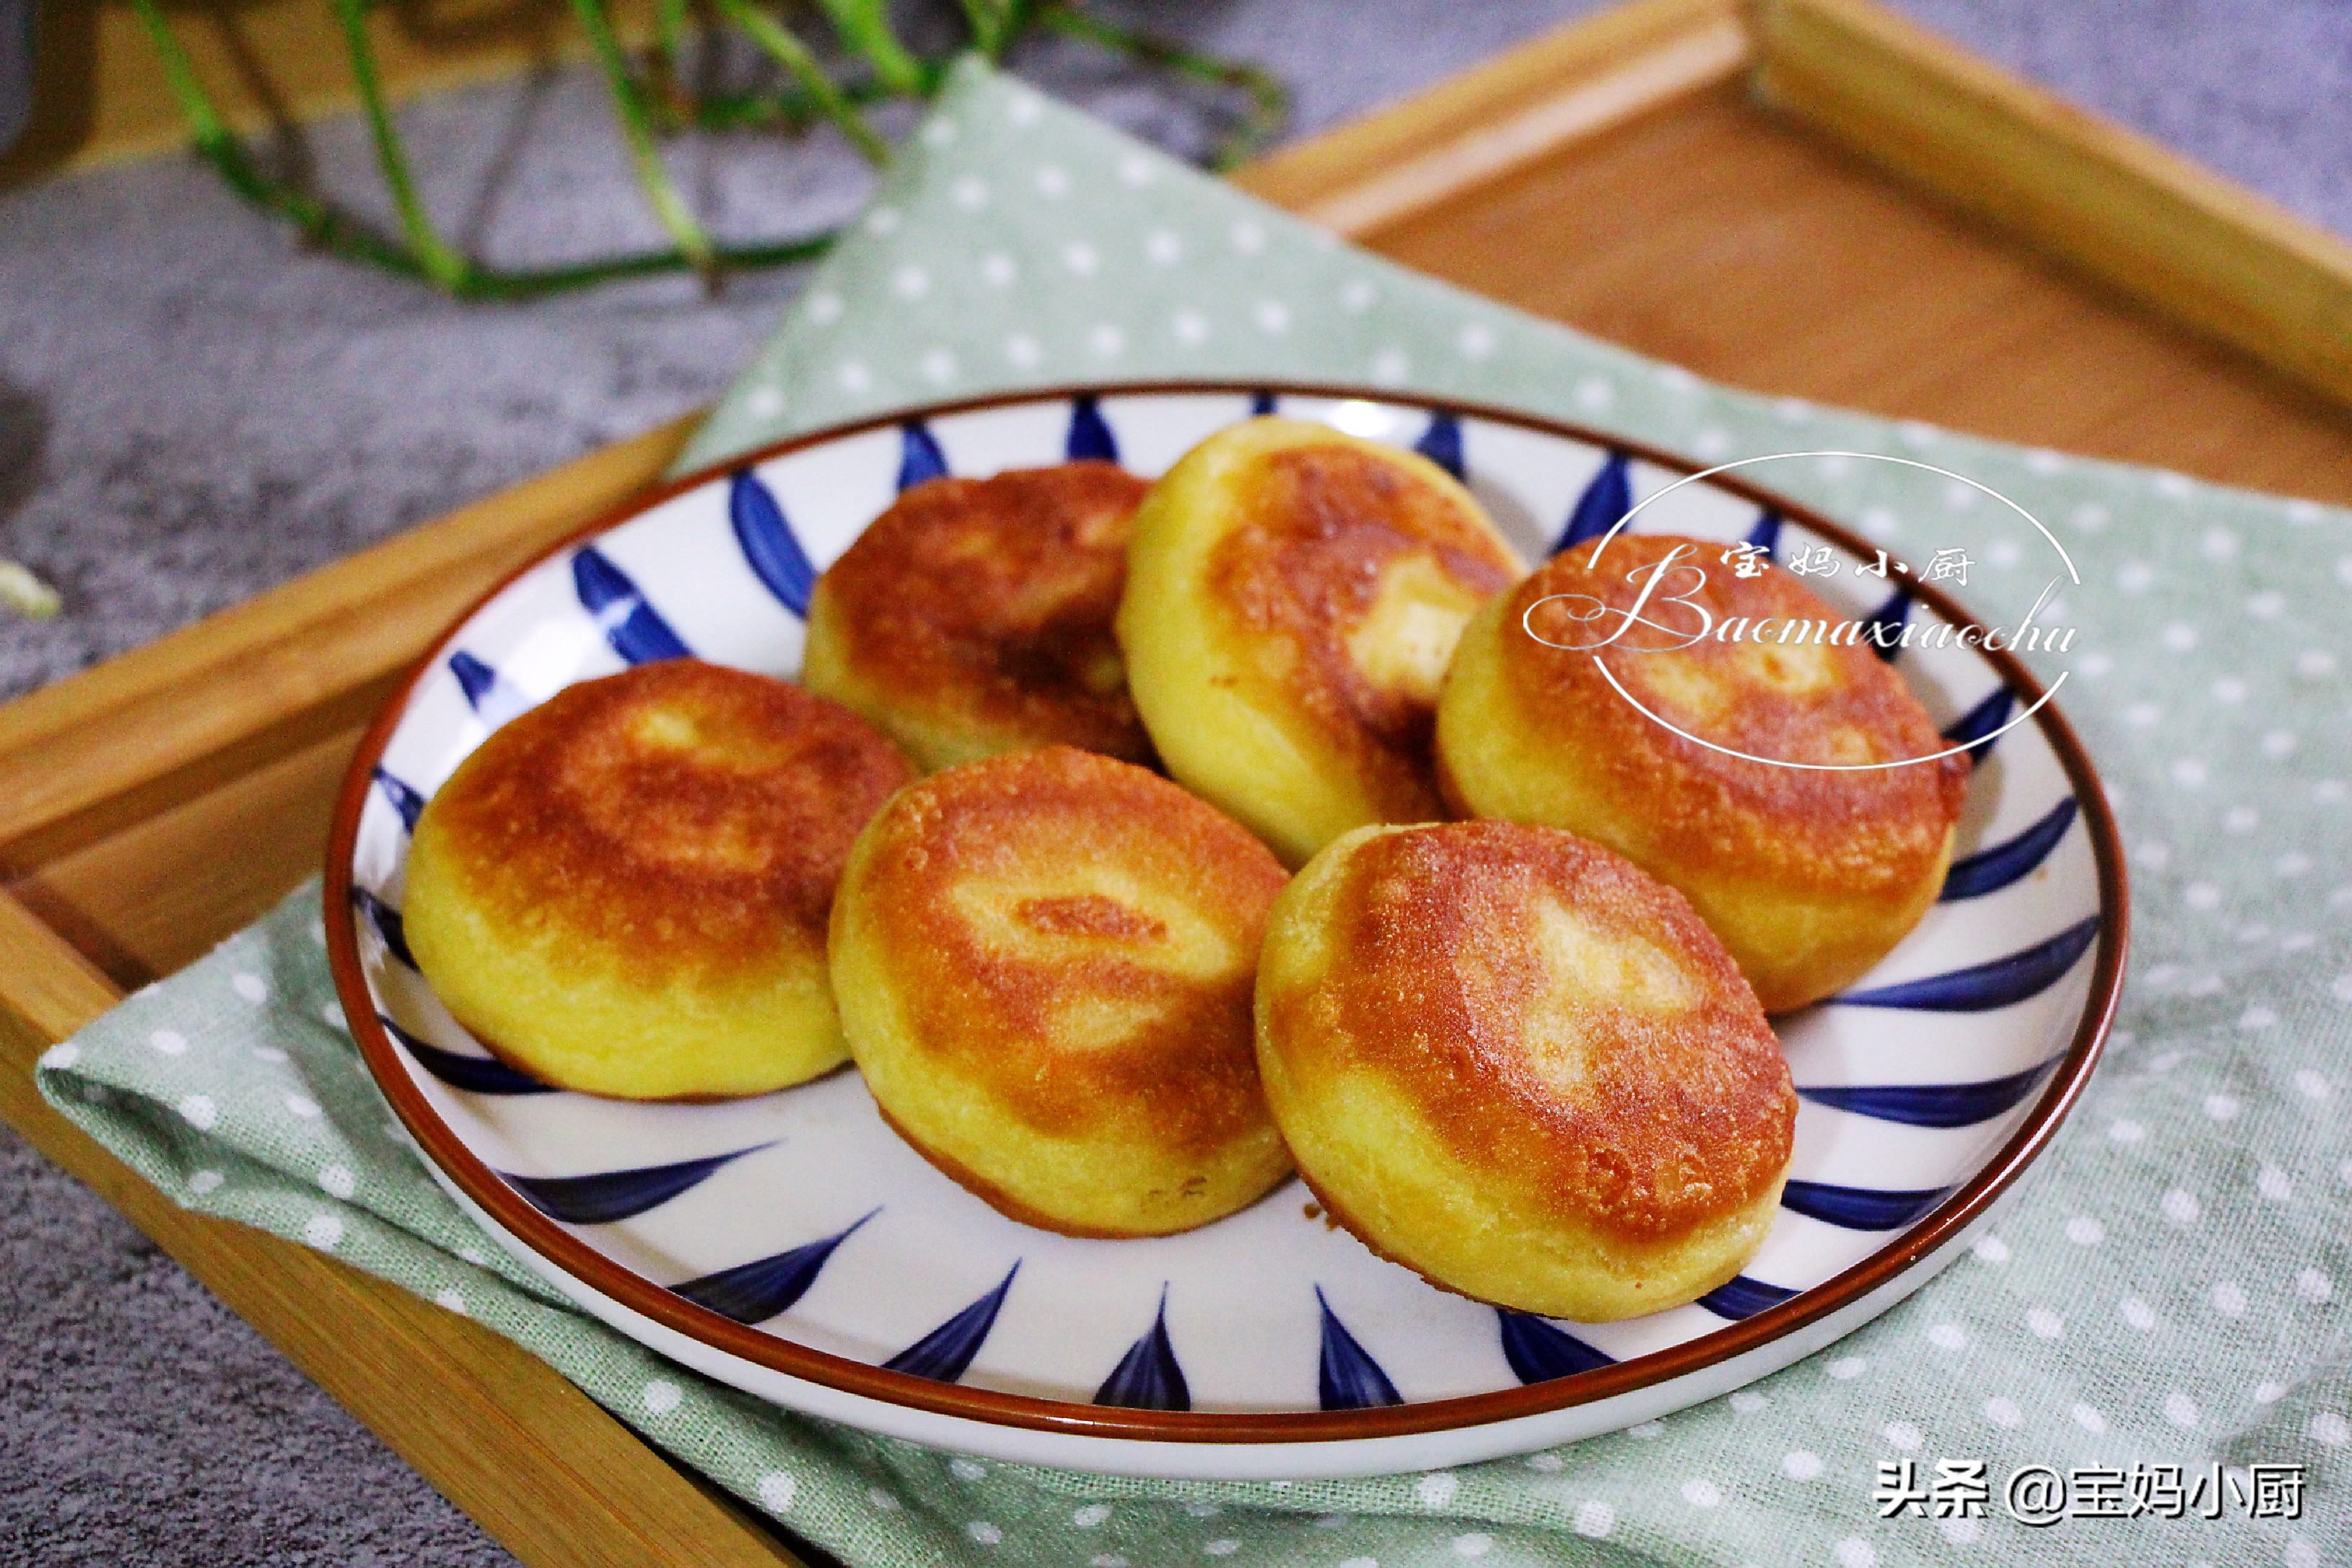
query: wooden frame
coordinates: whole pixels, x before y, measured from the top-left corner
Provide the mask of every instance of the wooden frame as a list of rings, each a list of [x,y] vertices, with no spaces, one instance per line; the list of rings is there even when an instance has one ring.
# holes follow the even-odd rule
[[[1646,0],[1566,30],[1399,108],[1282,154],[1242,176],[1243,184],[1431,271],[1749,386],[2352,500],[2352,421],[2342,409],[2347,247],[1855,0],[1768,0],[1750,19],[1727,0]],[[503,574],[652,482],[680,448],[682,425],[596,453],[0,710],[0,1111],[41,1151],[99,1190],[528,1563],[741,1563],[789,1557],[773,1536],[668,1465],[550,1369],[484,1330],[302,1247],[183,1212],[50,1110],[31,1089],[32,1059],[140,983],[184,964],[318,867],[334,785],[366,720],[447,622]],[[2042,181],[2064,176],[2123,194],[2096,209],[2036,201]],[[2097,280],[2087,289],[1948,205],[1998,223]],[[1750,89],[1834,138],[1826,142],[1751,108]],[[1929,184],[1933,205],[1866,171],[1857,156]],[[2179,253],[2160,289],[2134,259],[2151,246]],[[1923,374],[1921,356],[1958,338],[1983,347]],[[1880,284],[1891,253],[1909,276]]]

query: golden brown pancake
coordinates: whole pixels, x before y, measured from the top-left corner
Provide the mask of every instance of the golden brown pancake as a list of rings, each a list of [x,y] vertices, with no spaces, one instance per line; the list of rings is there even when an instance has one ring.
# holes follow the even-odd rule
[[[1915,926],[1941,889],[1969,769],[1964,754],[1906,766],[1820,772],[1748,759],[1853,764],[1930,756],[1948,748],[1916,698],[1869,647],[1778,641],[1786,625],[1850,622],[1781,568],[1742,580],[1719,561],[1724,546],[1665,536],[1623,535],[1608,544],[1597,573],[1586,545],[1564,552],[1488,607],[1465,636],[1441,702],[1437,742],[1447,797],[1462,814],[1564,827],[1610,846],[1686,896],[1729,948],[1769,1012],[1784,1012],[1836,992],[1862,974]],[[1696,545],[1704,584],[1682,565],[1642,613],[1659,626],[1634,628],[1598,655],[1548,645],[1589,645],[1625,624],[1621,614],[1580,626],[1568,618],[1574,603],[1634,607],[1634,580],[1678,545]],[[1718,629],[1743,617],[1748,629],[1769,621],[1771,641],[1703,639],[1683,651],[1658,651],[1705,623],[1663,599],[1687,587]],[[1733,757],[1671,731],[1611,689],[1602,661],[1643,707],[1698,739],[1748,754]]]
[[[1313,425],[1265,417],[1223,430],[1198,446],[1153,488],[1138,514],[1117,627],[1135,701],[1171,775],[1259,833],[1287,864],[1298,865],[1336,835],[1369,822],[1426,820],[1444,815],[1432,769],[1431,735],[1436,696],[1455,642],[1475,609],[1516,577],[1522,567],[1470,493],[1428,459]]]
[[[1276,905],[1263,952],[1256,996],[1258,1053],[1265,1095],[1303,1175],[1331,1214],[1369,1246],[1444,1287],[1502,1307],[1588,1322],[1629,1317],[1690,1301],[1737,1274],[1769,1228],[1791,1155],[1796,1103],[1788,1068],[1757,1001],[1723,947],[1681,897],[1608,849],[1556,829],[1486,822],[1362,828],[1334,842],[1305,868]]]
[[[780,679],[680,658],[572,686],[495,731],[465,761],[421,814],[406,868],[405,931],[419,966],[450,1012],[500,1058],[557,1086],[630,1100],[707,1099],[760,1094],[807,1079],[839,1065],[847,1056],[826,976],[824,938],[835,888],[855,835],[913,770],[887,740],[847,710]]]
[[[1151,760],[1150,742],[1130,700],[1111,620],[1121,593],[1130,522],[1147,484],[1109,462],[1076,461],[1053,468],[1006,472],[989,479],[942,478],[916,486],[882,514],[819,579],[810,604],[803,681],[871,720],[929,772],[1000,752],[1059,742],[1141,763]]]
[[[852,1051],[884,1116],[938,1168],[1013,1218],[1072,1236],[1131,1237],[1189,1230],[1252,1203],[1286,1176],[1290,1162],[1262,1100],[1251,1037],[1251,986],[1266,912],[1286,879],[1267,850],[1237,825],[1153,773],[1099,755],[1056,746],[961,765],[901,792],[859,837],[844,877],[832,926],[833,976]]]

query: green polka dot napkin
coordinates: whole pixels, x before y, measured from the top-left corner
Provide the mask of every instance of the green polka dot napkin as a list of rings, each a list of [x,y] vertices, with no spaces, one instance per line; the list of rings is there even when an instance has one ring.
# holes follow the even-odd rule
[[[785,434],[920,400],[1086,379],[1183,375],[1352,380],[1561,415],[1703,459],[1807,450],[1753,474],[1891,544],[1963,548],[1980,564],[1966,593],[1993,620],[2022,611],[2045,577],[1964,474],[2048,521],[2084,577],[2043,619],[2081,626],[2063,700],[2108,781],[2134,864],[2136,959],[2110,1056],[2070,1123],[1973,1252],[1914,1299],[1830,1351],[1727,1399],[1574,1447],[1446,1472],[1335,1483],[1163,1484],[979,1463],[786,1415],[670,1365],[565,1309],[473,1230],[430,1183],[360,1065],[331,997],[313,889],[46,1057],[40,1087],[63,1111],[181,1202],[330,1251],[494,1326],[542,1356],[675,1457],[851,1563],[1171,1565],[1662,1563],[1706,1564],[2352,1563],[2352,736],[2346,625],[2352,617],[2352,518],[2341,511],[1725,390],[1364,257],[977,66],[964,67],[854,235],[828,259],[683,459],[691,468]],[[2115,1482],[2140,1515],[2025,1526],[2002,1505],[2007,1478],[2031,1465]],[[1905,1464],[1924,1491],[1945,1464],[1980,1465],[1992,1498],[1982,1517],[1923,1518],[1900,1501]],[[2300,1467],[2296,1519],[2253,1506],[2255,1467]]]

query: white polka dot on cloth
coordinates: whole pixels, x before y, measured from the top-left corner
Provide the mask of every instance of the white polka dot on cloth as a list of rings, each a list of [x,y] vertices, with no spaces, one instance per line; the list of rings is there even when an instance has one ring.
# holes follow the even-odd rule
[[[1884,1426],[1882,1434],[1886,1441],[1897,1448],[1906,1452],[1916,1452],[1924,1443],[1924,1436],[1918,1427],[1907,1422],[1895,1422]]]
[[[1857,1537],[1849,1537],[1840,1541],[1834,1550],[1841,1568],[1874,1568],[1878,1561],[1876,1552],[1868,1542]]]
[[[1832,1379],[1842,1381],[1850,1381],[1862,1375],[1868,1368],[1868,1362],[1864,1358],[1849,1356],[1832,1361],[1824,1369]]]
[[[2164,1217],[2174,1223],[2184,1225],[2196,1222],[2202,1209],[2195,1194],[2181,1189],[2175,1189],[2166,1193],[2159,1203]]]
[[[1494,1546],[1494,1537],[1486,1533],[1473,1532],[1454,1537],[1451,1544],[1453,1552],[1458,1556],[1473,1559],[1486,1555]]]
[[[2297,1274],[2294,1288],[2295,1295],[2305,1302],[2320,1303],[2328,1300],[2333,1293],[2332,1279],[2317,1268],[2305,1268]]]
[[[2233,1282],[2225,1280],[2214,1284],[2208,1297],[2213,1309],[2226,1317],[2235,1318],[2243,1316],[2249,1305],[2244,1290]]]
[[[444,1288],[436,1292],[434,1299],[436,1304],[450,1311],[462,1315],[467,1314],[467,1305],[462,1293],[455,1288]]]
[[[218,1189],[224,1184],[225,1177],[221,1172],[210,1169],[201,1169],[192,1173],[188,1181],[189,1190],[199,1195],[206,1194]]]
[[[269,987],[262,977],[249,972],[240,972],[233,975],[231,982],[232,988],[239,997],[250,1004],[259,1005],[269,999]]]
[[[1096,1503],[1084,1506],[1076,1510],[1072,1516],[1072,1523],[1079,1529],[1093,1529],[1104,1523],[1111,1515],[1111,1509],[1108,1504]]]
[[[2167,1395],[2162,1403],[2162,1412],[2167,1421],[2184,1429],[2196,1426],[2200,1414],[2195,1402],[2186,1394],[2175,1392]]]
[[[683,1393],[679,1385],[671,1381],[657,1379],[646,1384],[640,1395],[644,1409],[656,1415],[667,1415],[677,1409],[682,1402]]]
[[[1721,1491],[1710,1482],[1702,1479],[1696,1479],[1684,1482],[1680,1493],[1692,1506],[1709,1509],[1716,1507],[1721,1500]]]
[[[1995,1396],[1986,1401],[1983,1407],[1986,1415],[1993,1424],[2005,1429],[2015,1430],[2023,1425],[2022,1413],[2015,1402],[2004,1396]]]
[[[1003,1531],[993,1523],[983,1521],[974,1521],[966,1525],[966,1535],[975,1542],[984,1546],[994,1546],[1003,1541]]]
[[[46,1070],[59,1071],[69,1069],[80,1059],[80,1049],[77,1044],[69,1041],[53,1046],[38,1058],[37,1066]]]
[[[1638,1440],[1646,1441],[1652,1440],[1663,1434],[1664,1427],[1662,1423],[1654,1420],[1637,1424],[1625,1429],[1626,1436]]]
[[[2035,1307],[2027,1311],[2026,1320],[2029,1329],[2036,1337],[2046,1340],[2053,1340],[2062,1337],[2065,1324],[2063,1316],[2046,1308]]]
[[[1206,1542],[1202,1549],[1205,1556],[1219,1557],[1232,1555],[1239,1551],[1242,1543],[1237,1539],[1222,1538]]]
[[[2313,1100],[2327,1099],[2331,1091],[2329,1081],[2317,1072],[2306,1068],[2297,1070],[2293,1076],[2293,1082],[2299,1092]]]
[[[1420,1478],[1414,1488],[1416,1500],[1423,1507],[1433,1510],[1443,1509],[1452,1502],[1457,1492],[1459,1485],[1458,1478],[1451,1472],[1436,1472]]]
[[[988,1472],[985,1467],[967,1458],[959,1457],[951,1459],[950,1465],[950,1471],[958,1479],[967,1482],[973,1482],[984,1479]]]
[[[1937,1527],[1948,1542],[1960,1545],[1972,1544],[1981,1537],[1982,1524],[1978,1519],[1960,1517],[1936,1520]]]
[[[312,1216],[303,1226],[302,1238],[309,1246],[320,1250],[331,1250],[339,1245],[344,1235],[344,1224],[337,1215],[321,1214]]]
[[[982,280],[992,287],[1004,288],[1016,281],[1019,276],[1018,265],[1011,257],[997,253],[982,258],[979,268]]]
[[[306,1120],[319,1119],[322,1113],[321,1109],[316,1101],[306,1096],[297,1094],[288,1096],[284,1102],[286,1110],[294,1116]]]
[[[2311,1436],[2325,1447],[2340,1447],[2352,1441],[2352,1424],[2343,1415],[2334,1412],[2320,1412],[2312,1417],[2308,1429]]]
[[[158,1029],[151,1032],[147,1042],[150,1047],[161,1054],[174,1057],[184,1054],[188,1049],[188,1041],[183,1034],[172,1029]]]
[[[1735,1413],[1746,1415],[1759,1412],[1767,1407],[1769,1403],[1768,1396],[1751,1390],[1743,1390],[1730,1394],[1729,1403]]]
[[[2153,1331],[2158,1321],[2154,1311],[2146,1302],[2137,1298],[2126,1298],[2119,1305],[2119,1312],[2128,1325],[2142,1331]]]
[[[348,1167],[341,1164],[331,1164],[321,1169],[318,1175],[318,1183],[321,1189],[340,1199],[350,1199],[355,1192],[356,1183],[353,1173]]]
[[[1559,1455],[1549,1453],[1529,1456],[1525,1461],[1528,1468],[1543,1473],[1556,1473],[1562,1469],[1564,1462]]]
[[[216,1124],[218,1113],[215,1102],[208,1096],[201,1094],[191,1094],[180,1099],[176,1108],[183,1119],[200,1131],[208,1131]]]
[[[1591,1538],[1604,1538],[1611,1532],[1615,1521],[1614,1509],[1606,1502],[1595,1500],[1580,1503],[1573,1513],[1572,1525],[1577,1533]]]
[[[1928,1331],[1927,1338],[1937,1348],[1949,1352],[1956,1352],[1965,1348],[1968,1342],[1964,1331],[1955,1324],[1944,1323],[1933,1326]]]
[[[2063,1231],[2068,1240],[2077,1245],[2088,1247],[2096,1245],[2104,1238],[2104,1227],[2096,1218],[2089,1215],[2076,1215],[2067,1221]]]
[[[1999,1237],[1984,1237],[1972,1245],[1972,1252],[1979,1260],[1994,1265],[2001,1265],[2009,1261],[2011,1255],[2009,1247]]]
[[[1817,1478],[1822,1473],[1823,1464],[1820,1458],[1811,1451],[1800,1449],[1787,1453],[1780,1463],[1783,1470],[1791,1479],[1809,1480]]]
[[[868,1503],[879,1512],[898,1512],[902,1506],[898,1500],[886,1489],[877,1486],[869,1488],[866,1496]]]
[[[2076,1403],[2069,1413],[2078,1426],[2095,1436],[2104,1434],[2106,1429],[2106,1424],[2103,1415],[2095,1408],[2085,1403]]]
[[[2283,1203],[2291,1201],[2293,1196],[2293,1183],[2286,1173],[2273,1166],[2265,1165],[2259,1169],[2256,1179],[2257,1190],[2261,1196],[2269,1201]]]
[[[797,1482],[792,1475],[782,1471],[772,1471],[761,1476],[756,1483],[756,1490],[762,1504],[772,1512],[782,1514],[792,1507],[797,1493]]]

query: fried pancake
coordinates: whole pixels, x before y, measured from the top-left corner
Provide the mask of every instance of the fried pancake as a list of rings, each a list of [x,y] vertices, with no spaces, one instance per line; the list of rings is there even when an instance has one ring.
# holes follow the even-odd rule
[[[1145,763],[1151,760],[1151,745],[1127,692],[1124,667],[1110,628],[1124,577],[1129,523],[1148,485],[1109,462],[1077,461],[1053,468],[1007,472],[984,479],[943,478],[916,486],[880,516],[818,580],[809,608],[803,683],[855,709],[895,740],[928,772],[994,754],[1059,742]]]
[[[826,923],[840,870],[857,831],[913,771],[890,742],[848,710],[779,679],[681,658],[569,687],[489,735],[428,803],[418,822],[406,869],[405,932],[419,966],[450,1012],[499,1057],[553,1085],[628,1100],[710,1099],[758,1094],[803,1081],[837,1066],[847,1057],[824,966]]]
[[[1556,829],[1484,822],[1360,828],[1321,851],[1277,902],[1262,954],[1256,994],[1257,1049],[1265,1095],[1303,1175],[1334,1217],[1374,1249],[1450,1289],[1507,1308],[1586,1322],[1617,1320],[1688,1302],[1731,1278],[1763,1241],[1790,1162],[1797,1104],[1789,1070],[1757,1001],[1723,947],[1681,897],[1610,850]]]
[[[903,791],[860,836],[845,875],[832,921],[832,972],[851,1049],[883,1114],[931,1163],[1010,1217],[1072,1236],[1135,1237],[1192,1229],[1250,1204],[1285,1178],[1290,1162],[1261,1097],[1251,1037],[1251,986],[1266,913],[1286,878],[1270,854],[1243,828],[1153,773],[1096,754],[1055,747],[964,764]]]
[[[1288,865],[1299,865],[1337,834],[1370,822],[1430,820],[1444,814],[1433,771],[1431,735],[1436,695],[1457,638],[1475,611],[1523,569],[1469,491],[1425,458],[1306,423],[1267,417],[1235,426],[1201,443],[1153,488],[1137,516],[1117,628],[1135,702],[1171,775],[1256,831]]]
[[[1725,942],[1769,1013],[1787,1011],[1836,992],[1862,974],[1917,923],[1942,887],[1969,770],[1965,755],[1910,765],[1832,771],[1780,766],[1755,758],[1836,765],[1895,762],[1947,750],[1918,700],[1869,647],[1777,641],[1787,625],[1850,621],[1781,569],[1743,580],[1717,563],[1723,546],[1664,536],[1625,535],[1609,543],[1597,573],[1587,547],[1565,552],[1486,610],[1465,636],[1440,703],[1438,747],[1447,798],[1461,814],[1564,827],[1607,845],[1683,893]],[[1581,625],[1568,619],[1577,597],[1625,610],[1636,605],[1637,577],[1683,544],[1696,544],[1703,584],[1679,565],[1643,613],[1655,626],[1635,627],[1598,655],[1547,644],[1590,645],[1624,624],[1621,614]],[[1664,598],[1685,588],[1718,627],[1772,622],[1773,641],[1704,639],[1680,651],[1659,651],[1706,623]],[[1675,733],[1611,689],[1601,659],[1642,707],[1698,739],[1747,754],[1734,757]]]

